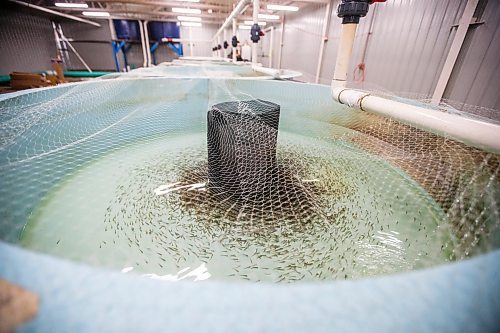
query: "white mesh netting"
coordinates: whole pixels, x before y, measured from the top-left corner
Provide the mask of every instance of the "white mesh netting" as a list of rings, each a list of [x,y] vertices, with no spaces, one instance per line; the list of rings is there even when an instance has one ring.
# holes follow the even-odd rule
[[[288,82],[190,79],[143,78],[131,80],[103,80],[36,91],[0,100],[0,233],[2,240],[40,251],[96,265],[141,272],[163,279],[206,278],[284,281],[353,278],[413,270],[490,251],[500,245],[498,198],[499,155],[472,148],[451,139],[437,136],[395,121],[344,107],[332,101],[329,88]]]

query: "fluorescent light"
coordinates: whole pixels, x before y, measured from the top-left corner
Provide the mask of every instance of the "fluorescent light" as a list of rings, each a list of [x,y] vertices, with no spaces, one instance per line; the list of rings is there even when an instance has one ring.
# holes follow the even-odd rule
[[[85,3],[55,3],[55,6],[59,7],[68,8],[88,8],[88,5]]]
[[[177,0],[180,1],[187,2],[191,2],[196,3],[201,1],[199,0]]]
[[[212,9],[208,9],[207,12],[211,14],[212,12],[213,14],[213,10]]]
[[[81,13],[85,16],[96,17],[108,17],[110,16],[109,12],[99,11],[85,11]]]
[[[244,30],[251,30],[251,26],[245,25],[239,25],[239,29]]]
[[[183,22],[185,21],[181,22],[181,25],[184,26],[196,27],[200,27],[203,25],[199,22]]]
[[[296,6],[292,6],[278,5],[268,4],[267,7],[267,9],[271,10],[284,11],[297,11],[300,9]]]
[[[279,20],[280,19],[279,15],[263,14],[258,14],[258,18],[261,19],[275,20]]]
[[[247,25],[253,25],[253,21],[244,21],[244,24]],[[267,24],[267,22],[258,22],[258,25],[261,26],[266,26]]]
[[[182,16],[177,16],[177,19],[180,21],[184,21],[197,22],[201,22],[201,17]]]
[[[184,8],[173,7],[172,10],[172,12],[176,13],[191,14],[201,14],[201,10],[200,9],[196,9]]]

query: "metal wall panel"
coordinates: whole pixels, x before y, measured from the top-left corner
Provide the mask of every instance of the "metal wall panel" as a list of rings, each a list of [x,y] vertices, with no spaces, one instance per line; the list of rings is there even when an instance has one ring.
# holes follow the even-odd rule
[[[73,21],[68,21],[61,24],[64,34],[67,38],[71,38],[76,41],[71,43],[91,69],[96,70],[115,70],[115,66],[113,57],[113,53],[111,43],[111,34],[108,21],[104,20],[98,20],[102,27],[95,27],[84,23]],[[84,66],[70,50],[72,69],[86,70]]]
[[[494,112],[490,109],[500,110],[500,1],[489,0],[479,20],[485,24],[471,26],[467,35],[444,94],[444,98],[449,99],[451,104],[464,110],[500,120],[500,112]],[[480,109],[473,107],[478,105],[485,109]]]
[[[282,60],[282,68],[285,68],[302,71],[303,75],[303,79],[307,81],[314,82],[318,56],[320,45],[324,15],[324,5],[311,4],[298,12],[285,14],[285,33],[283,41]],[[279,31],[277,40],[279,41]]]
[[[203,24],[203,27],[192,27],[192,35],[193,40],[198,40],[194,42],[193,51],[193,56],[198,56],[209,57],[213,55],[211,50],[213,46],[211,40],[220,26],[212,24]],[[189,27],[181,26],[180,30],[182,39],[189,39]],[[184,56],[190,56],[190,50],[189,43],[183,43]]]
[[[348,77],[349,86],[389,93],[411,98],[426,99],[432,95],[456,31],[452,26],[458,23],[467,2],[466,0],[389,0],[385,3],[372,5],[368,14],[359,24]],[[467,105],[477,105],[496,110],[500,108],[500,0],[488,0],[482,19],[486,24],[471,27],[444,95],[456,107],[466,110],[474,110]],[[326,5],[310,5],[305,9],[286,17],[282,63],[282,67],[298,70],[304,73],[303,81],[314,82],[321,36],[321,31]],[[330,27],[324,53],[320,82],[324,84],[329,84],[333,75],[342,21],[335,14],[340,0],[332,0],[333,7]],[[277,66],[280,26],[276,24],[275,48],[277,52],[273,66]],[[356,71],[357,65],[363,62],[364,52],[365,76],[364,81],[360,80],[361,71]],[[489,117],[500,118],[499,111],[493,117],[489,109]]]
[[[8,4],[2,3],[0,7],[0,75],[7,75],[14,71],[35,72],[53,69],[52,68],[50,59],[56,56],[56,49],[51,22],[46,16],[35,15],[17,5]]]

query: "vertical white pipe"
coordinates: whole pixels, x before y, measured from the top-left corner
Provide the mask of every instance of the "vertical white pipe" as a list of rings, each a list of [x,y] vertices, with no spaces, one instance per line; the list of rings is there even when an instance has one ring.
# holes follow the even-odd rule
[[[144,27],[145,45],[146,47],[147,63],[147,67],[150,67],[152,62],[151,61],[152,58],[151,53],[149,35],[147,25],[148,21],[144,21],[143,23]]]
[[[193,27],[189,26],[189,37],[190,53],[191,58],[193,55],[193,48],[194,46],[192,34],[192,28]]]
[[[258,15],[260,7],[260,5],[259,0],[253,0],[253,24],[258,24]],[[258,43],[253,43],[252,41],[252,64],[256,64],[258,62],[257,55],[258,51],[257,49]]]
[[[278,64],[277,68],[280,69],[281,69],[282,53],[284,36],[285,24],[285,15],[283,15],[281,23],[280,43],[279,47]]]
[[[217,46],[221,45],[221,38],[219,35],[217,38]],[[221,51],[219,48],[217,51],[217,57],[219,57],[220,59],[221,55]]]
[[[348,68],[352,52],[355,37],[357,26],[357,24],[353,23],[347,24],[342,24],[341,36],[340,39],[335,68],[334,76],[332,82],[332,87],[346,87]]]
[[[270,29],[270,37],[269,54],[269,62],[268,67],[272,68],[273,66],[273,53],[274,35],[274,27],[273,25]]]
[[[143,67],[147,67],[147,57],[145,48],[144,33],[143,25],[141,20],[138,20],[139,24],[140,31],[141,37],[141,45],[143,56]]]
[[[223,58],[226,59],[227,57],[227,49],[223,47],[225,46],[223,45],[227,40],[227,31],[225,28],[223,31],[223,41],[222,45],[223,49]]]
[[[479,0],[468,0],[462,16],[459,22],[459,25],[451,46],[434,92],[432,98],[432,104],[438,105],[441,101],[443,95],[457,59],[461,48],[464,41],[475,10]]]
[[[331,15],[331,2],[330,0],[327,4],[325,11],[325,15],[323,23],[322,37],[319,54],[316,74],[315,83],[319,83],[321,69],[322,67],[322,61],[324,52],[324,48],[326,43],[328,40],[328,32],[330,23]]]
[[[237,34],[237,23],[236,19],[233,19],[232,24],[233,36],[236,36]],[[233,63],[236,63],[237,61],[237,55],[236,53],[237,49],[237,45],[236,47],[232,47],[232,55]]]
[[[116,39],[116,32],[114,27],[113,20],[111,19],[109,19],[108,22],[109,23],[109,27],[111,35],[111,39],[114,40]]]

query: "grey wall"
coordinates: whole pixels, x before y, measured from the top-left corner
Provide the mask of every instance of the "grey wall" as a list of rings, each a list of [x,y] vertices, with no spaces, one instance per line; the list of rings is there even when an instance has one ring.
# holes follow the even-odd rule
[[[29,10],[22,9],[17,6],[2,1],[0,5],[0,75],[7,75],[14,71],[24,71],[35,72],[52,69],[50,59],[56,56],[56,48],[53,36],[52,27],[50,21],[46,16],[32,15]]]
[[[480,21],[484,21],[484,24],[470,27],[468,34],[457,62],[445,92],[445,97],[449,99],[451,104],[459,108],[489,117],[494,117],[491,109],[500,110],[500,1],[494,0],[489,0],[484,8],[479,8],[477,15]],[[487,109],[479,109],[474,105],[480,105]],[[495,118],[500,118],[498,111]]]
[[[432,95],[456,30],[452,25],[457,24],[465,7],[466,0],[389,0],[385,3],[371,6],[369,14],[360,23],[353,51],[353,55],[348,78],[351,86],[395,94],[400,96],[422,99],[427,99]],[[500,119],[500,112],[491,109],[500,110],[500,29],[500,0],[482,0],[478,8],[478,18],[483,6],[481,19],[485,24],[474,26],[470,28],[444,96],[454,106],[464,110]],[[282,68],[289,68],[303,72],[303,81],[314,82],[326,5],[311,5],[296,13],[286,13],[283,45]],[[341,27],[340,20],[336,15],[336,9],[340,0],[333,0],[331,23],[324,54],[322,70],[320,74],[320,83],[329,84],[333,74]],[[357,64],[361,63],[365,46],[365,81],[354,80],[353,72]],[[275,33],[273,66],[277,67],[280,29],[277,23]],[[373,19],[373,25],[369,35],[370,24]],[[483,107],[470,107],[469,104]]]
[[[113,57],[112,47],[110,43],[111,39],[111,34],[108,21],[104,20],[98,20],[102,27],[97,27],[87,24],[74,21],[67,21],[61,24],[62,26],[63,32],[67,38],[71,38],[76,41],[71,43],[91,69],[96,70],[114,70],[115,68]],[[70,54],[72,69],[86,70],[84,66],[75,55]]]
[[[22,71],[35,72],[52,70],[50,59],[55,57],[57,53],[52,26],[52,21],[60,23],[67,38],[71,38],[75,40],[72,44],[88,65],[94,70],[115,70],[115,66],[111,42],[111,33],[109,24],[107,20],[95,20],[100,23],[102,27],[96,27],[86,24],[46,14],[36,10],[30,9],[5,1],[0,1],[0,75],[6,75],[13,71]],[[142,67],[143,63],[142,49],[140,44],[133,44],[127,54],[128,64],[133,68]],[[217,29],[217,25],[208,24],[200,28],[192,27],[193,38],[199,40],[210,40]],[[177,56],[167,45],[161,44],[156,52],[157,63],[174,60]],[[211,42],[194,42],[193,52],[195,56],[211,56]],[[71,70],[85,70],[84,66],[70,50]],[[189,29],[181,26],[181,38],[189,38]],[[184,42],[184,53],[188,56],[190,50],[188,45]],[[123,57],[120,52],[118,58],[122,69],[123,67]]]

